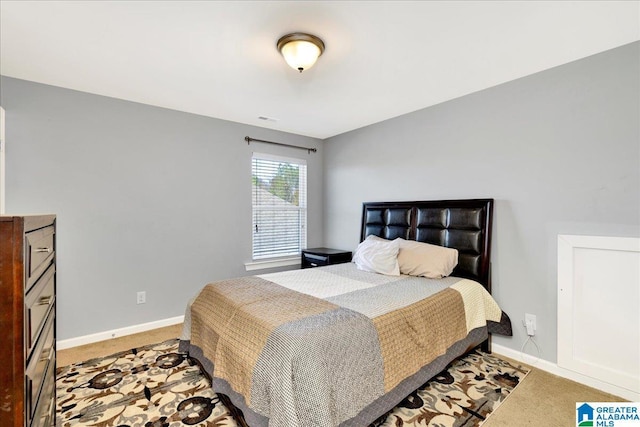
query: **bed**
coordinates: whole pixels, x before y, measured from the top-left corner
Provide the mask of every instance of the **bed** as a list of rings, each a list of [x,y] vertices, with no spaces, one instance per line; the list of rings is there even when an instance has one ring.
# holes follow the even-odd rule
[[[490,352],[490,332],[511,335],[511,321],[490,296],[490,255],[493,199],[463,200],[364,203],[359,244],[352,263],[238,278],[209,284],[188,304],[180,347],[198,361],[215,389],[231,407],[239,424],[252,427],[369,426],[458,357],[478,346]],[[444,260],[425,262],[424,250],[432,251]],[[410,274],[397,274],[403,268]]]

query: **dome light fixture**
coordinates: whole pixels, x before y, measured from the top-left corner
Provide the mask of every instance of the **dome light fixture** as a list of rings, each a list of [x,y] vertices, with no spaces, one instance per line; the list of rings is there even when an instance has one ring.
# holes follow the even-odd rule
[[[296,32],[284,36],[279,39],[277,43],[278,50],[283,56],[288,65],[300,72],[310,68],[314,65],[320,55],[324,52],[325,46],[323,41],[316,36],[305,33]]]

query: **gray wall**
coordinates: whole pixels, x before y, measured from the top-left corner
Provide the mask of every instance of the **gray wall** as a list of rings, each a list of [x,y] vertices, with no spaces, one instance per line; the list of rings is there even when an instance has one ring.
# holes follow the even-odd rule
[[[242,263],[250,259],[250,159],[252,150],[308,159],[309,169],[309,246],[322,245],[350,249],[357,245],[362,201],[495,197],[493,257],[494,294],[516,325],[515,338],[496,338],[495,342],[519,350],[526,336],[520,322],[526,312],[538,315],[538,338],[544,359],[556,361],[556,238],[561,233],[633,236],[640,235],[640,172],[639,43],[633,44],[329,139],[323,145],[319,140],[3,77],[0,83],[0,103],[7,112],[7,213],[58,213],[59,339],[64,339],[181,315],[188,298],[208,281],[247,274]],[[244,135],[316,147],[317,154],[243,142]],[[135,292],[146,289],[148,304],[135,305]]]
[[[57,213],[58,220],[58,338],[65,339],[182,315],[187,301],[207,282],[246,274],[243,263],[251,259],[251,154],[255,151],[308,159],[308,245],[315,246],[322,244],[322,141],[200,116],[3,77],[1,81],[1,104],[6,111],[7,167],[6,195],[7,213]],[[248,146],[243,139],[247,136],[319,148],[316,154],[257,143]],[[147,304],[136,306],[136,291],[147,291]]]
[[[512,319],[516,330],[514,338],[495,338],[495,343],[519,350],[526,337],[522,322],[525,312],[537,315],[538,331],[536,338],[542,350],[542,359],[556,361],[556,243],[558,234],[581,234],[635,236],[640,235],[640,88],[639,43],[634,43],[483,91],[328,139],[325,143],[325,245],[352,250],[357,245],[362,202],[405,200],[491,197],[495,199],[493,246],[493,288],[495,297]],[[530,344],[525,351],[537,354]]]

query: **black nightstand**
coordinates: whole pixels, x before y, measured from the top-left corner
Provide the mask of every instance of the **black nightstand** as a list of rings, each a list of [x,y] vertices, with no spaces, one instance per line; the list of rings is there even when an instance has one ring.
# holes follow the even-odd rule
[[[321,266],[337,264],[350,262],[352,258],[352,252],[328,248],[308,248],[301,251],[301,266],[303,269]]]

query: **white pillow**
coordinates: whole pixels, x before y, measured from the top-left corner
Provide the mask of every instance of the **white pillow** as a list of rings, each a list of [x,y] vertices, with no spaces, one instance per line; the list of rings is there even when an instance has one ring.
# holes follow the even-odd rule
[[[420,242],[406,240],[399,238],[397,240],[399,244],[398,262],[401,273],[414,276],[421,276],[429,278],[442,278],[450,275],[455,267],[458,263],[458,250]]]
[[[391,241],[380,238],[376,236],[371,235],[358,245],[352,260],[360,270],[395,276],[400,276],[400,271],[397,258],[399,250],[399,246],[397,241]]]

